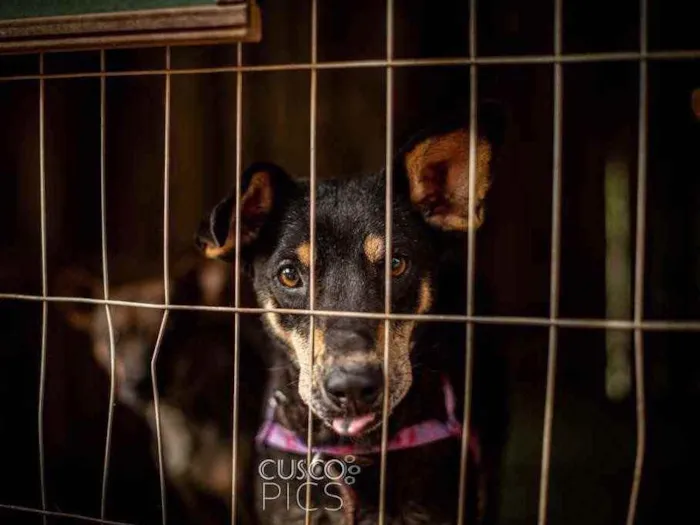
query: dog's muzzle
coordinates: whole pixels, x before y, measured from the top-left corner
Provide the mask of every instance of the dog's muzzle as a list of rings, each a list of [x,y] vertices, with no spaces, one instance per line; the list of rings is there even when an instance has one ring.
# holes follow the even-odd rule
[[[336,409],[353,414],[361,414],[371,410],[377,406],[383,391],[384,379],[381,367],[373,364],[350,364],[333,367],[326,375],[324,385],[326,396]]]
[[[357,436],[378,423],[385,382],[382,366],[374,352],[373,330],[364,323],[359,323],[355,320],[333,320],[327,328],[325,335],[326,351],[329,357],[325,364],[320,383],[321,399],[325,407],[329,422],[334,430],[341,435]]]
[[[384,378],[381,367],[375,364],[365,363],[355,363],[335,366],[328,371],[323,382],[324,396],[332,411],[343,415],[332,419],[331,423],[334,430],[341,435],[358,435],[377,420],[377,413],[380,408],[384,386]]]

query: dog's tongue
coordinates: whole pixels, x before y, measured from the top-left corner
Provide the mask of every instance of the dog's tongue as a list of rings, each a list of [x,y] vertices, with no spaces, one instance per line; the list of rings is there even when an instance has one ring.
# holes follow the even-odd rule
[[[339,435],[355,436],[361,433],[375,418],[375,414],[368,414],[353,418],[337,418],[332,421],[332,427]]]

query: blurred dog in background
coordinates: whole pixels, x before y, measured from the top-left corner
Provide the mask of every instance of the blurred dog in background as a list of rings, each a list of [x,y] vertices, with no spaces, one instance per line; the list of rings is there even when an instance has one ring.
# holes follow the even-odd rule
[[[195,311],[175,309],[169,311],[159,344],[156,373],[164,471],[168,481],[176,487],[188,510],[188,523],[227,523],[231,515],[233,429],[234,333],[233,316],[228,312]],[[114,374],[117,399],[147,420],[152,430],[154,458],[157,462],[157,441],[156,408],[150,371],[151,361],[158,341],[164,314],[163,309],[112,305],[110,311],[114,353]],[[260,353],[252,348],[262,344],[258,339],[263,334],[257,328],[257,317],[241,315],[240,327],[240,387],[237,477],[237,489],[242,510],[250,496],[245,474],[251,467],[251,448],[260,418],[264,368]],[[171,304],[218,306],[230,305],[233,292],[228,266],[223,263],[185,257],[175,264],[172,273]],[[104,306],[72,303],[64,311],[69,324],[90,337],[94,359],[109,374],[111,369],[110,348],[110,327]],[[128,282],[110,290],[110,299],[162,305],[165,298],[162,276]],[[103,298],[102,281],[85,272],[71,268],[64,273],[61,284],[64,295]],[[241,289],[242,302],[248,299],[250,291]]]

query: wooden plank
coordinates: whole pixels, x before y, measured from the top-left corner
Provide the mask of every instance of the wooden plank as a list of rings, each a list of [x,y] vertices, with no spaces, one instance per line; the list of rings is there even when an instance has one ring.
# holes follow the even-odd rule
[[[217,5],[143,10],[40,17],[17,18],[10,20],[0,20],[0,51],[24,52],[44,50],[88,49],[94,48],[159,45],[211,44],[233,42],[258,42],[261,37],[260,11],[255,2],[248,3],[244,1]]]
[[[79,15],[113,13],[123,11],[138,11],[154,9],[170,9],[174,8],[212,6],[225,3],[215,0],[59,0],[3,0],[0,4],[0,20],[62,16],[74,16]]]

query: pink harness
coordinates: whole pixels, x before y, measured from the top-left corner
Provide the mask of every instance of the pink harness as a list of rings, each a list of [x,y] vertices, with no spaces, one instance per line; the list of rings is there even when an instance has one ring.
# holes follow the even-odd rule
[[[443,389],[446,411],[448,416],[447,421],[440,421],[436,419],[427,420],[401,429],[387,444],[387,451],[415,448],[449,438],[462,438],[462,426],[455,416],[455,398],[453,389],[449,381],[443,377]],[[274,417],[275,403],[270,401],[265,420],[256,438],[257,443],[266,445],[282,451],[300,454],[306,454],[308,450],[307,444],[295,433],[275,421]],[[363,447],[357,444],[346,445],[313,446],[311,451],[315,454],[323,454],[334,456],[375,454],[381,452],[381,446]],[[476,462],[480,462],[480,449],[478,439],[474,433],[470,433],[469,447],[475,458]]]

